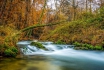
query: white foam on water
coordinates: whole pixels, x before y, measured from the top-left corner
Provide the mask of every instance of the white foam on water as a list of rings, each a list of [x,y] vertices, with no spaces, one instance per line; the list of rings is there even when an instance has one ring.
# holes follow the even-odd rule
[[[104,52],[103,52],[97,51],[99,52],[95,51],[89,51],[79,50],[75,50],[72,48],[68,48],[72,46],[70,45],[60,45],[52,44],[52,42],[39,42],[41,43],[46,47],[44,48],[48,49],[48,51],[46,50],[40,49],[35,46],[28,45],[31,43],[27,41],[25,42],[20,42],[17,44],[27,44],[27,46],[23,48],[20,48],[21,50],[24,54],[25,55],[40,55],[38,54],[45,55],[54,55],[58,56],[56,55],[66,57],[71,58],[69,57],[78,58],[85,58],[94,60],[103,61],[104,61]]]

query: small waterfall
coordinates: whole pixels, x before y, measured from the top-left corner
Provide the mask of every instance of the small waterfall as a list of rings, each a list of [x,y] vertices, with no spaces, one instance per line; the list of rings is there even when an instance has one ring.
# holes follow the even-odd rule
[[[54,55],[56,59],[57,57],[55,56],[59,56],[61,58],[62,57],[69,58],[82,59],[80,60],[89,59],[87,60],[91,59],[89,60],[103,61],[104,63],[104,52],[98,51],[91,51],[87,50],[89,51],[81,50],[74,50],[73,47],[75,46],[71,45],[65,45],[53,44],[53,42],[39,42],[43,44],[43,45],[47,50],[42,49],[35,47],[37,46],[32,46],[29,44],[33,41],[20,41],[22,42],[18,42],[17,45],[20,49],[23,54],[26,55],[48,55],[54,57]]]
[[[47,45],[43,45],[50,51],[55,51],[59,50],[66,49],[70,47],[70,48],[75,46],[69,45],[61,45],[53,44],[49,44]]]
[[[66,49],[70,47],[74,47],[71,45],[63,45],[53,44],[53,42],[40,42],[42,45],[43,43],[43,45],[47,50],[42,49],[35,47],[37,46],[32,46],[29,44],[33,41],[20,41],[22,42],[18,42],[17,44],[19,48],[20,48],[22,53],[25,55],[32,55],[39,54],[43,54],[47,53],[61,50]]]
[[[27,45],[27,48],[34,52],[38,51],[40,49],[35,46]]]

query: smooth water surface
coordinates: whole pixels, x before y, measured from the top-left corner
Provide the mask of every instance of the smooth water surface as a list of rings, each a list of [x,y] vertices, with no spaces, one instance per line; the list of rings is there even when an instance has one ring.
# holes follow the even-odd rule
[[[21,45],[19,42],[19,46],[22,45],[20,49],[22,49],[21,51],[24,52],[24,55],[22,58],[12,59],[9,58],[7,59],[0,60],[0,70],[104,70],[104,52],[102,51],[87,51],[79,50],[75,50],[71,47],[68,45],[57,45],[49,43],[50,44],[44,44],[44,46],[50,50],[48,51],[47,51],[34,47],[34,48],[28,44],[23,42],[21,42]],[[24,51],[26,52],[22,51],[24,50],[23,47],[27,47],[28,48]]]

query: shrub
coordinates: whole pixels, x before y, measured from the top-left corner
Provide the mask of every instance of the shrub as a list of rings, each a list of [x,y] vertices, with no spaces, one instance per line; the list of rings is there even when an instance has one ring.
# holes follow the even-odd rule
[[[86,43],[87,44],[83,44],[81,43],[75,42],[74,45],[75,45],[75,49],[78,48],[76,49],[88,50],[89,49],[90,50],[94,50],[94,46]],[[96,48],[97,49],[101,50],[98,48],[100,47]]]
[[[4,55],[7,57],[16,57],[16,53],[14,52],[10,49],[6,49],[4,52]]]
[[[4,50],[4,55],[7,57],[16,57],[16,56],[18,52],[17,48],[13,47],[11,47],[9,48]]]
[[[102,50],[104,49],[100,46],[95,46],[94,49],[97,50]]]
[[[77,42],[76,42],[72,44],[76,46],[74,47],[81,47],[81,44]]]
[[[104,17],[104,7],[101,7],[100,10],[100,16],[103,17]]]
[[[84,43],[86,44],[82,44],[82,47],[87,47],[88,44]]]
[[[94,46],[90,45],[89,44],[89,49],[92,50],[94,49]]]
[[[83,12],[82,15],[83,18],[90,18],[94,16],[94,15],[89,12]]]
[[[17,54],[18,52],[17,48],[15,47],[11,47],[10,49]]]
[[[96,18],[91,18],[85,21],[88,23],[95,23],[97,21],[98,22],[102,22],[103,20],[103,18],[101,17],[94,17]]]

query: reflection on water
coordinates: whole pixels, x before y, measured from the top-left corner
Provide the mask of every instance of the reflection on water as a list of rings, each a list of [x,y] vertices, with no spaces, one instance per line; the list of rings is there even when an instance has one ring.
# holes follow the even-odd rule
[[[61,70],[60,67],[60,66],[55,65],[51,62],[55,59],[48,58],[47,56],[47,58],[44,56],[37,56],[35,57],[30,58],[16,59],[5,59],[1,61],[0,62],[0,70]]]
[[[45,56],[41,55],[39,56],[31,56],[19,59],[8,59],[10,58],[6,59],[0,60],[0,70],[104,70],[104,62],[102,61],[93,60],[85,58],[75,59],[77,58],[71,58],[60,56],[54,56],[56,55],[52,56],[54,55],[50,56]]]
[[[35,47],[34,49],[32,46],[29,46],[30,42],[26,41],[27,42],[19,42],[18,45],[20,48],[24,50],[23,48],[26,47],[28,47],[26,48],[30,50],[26,50],[26,54],[24,55],[28,55],[26,57],[13,59],[13,57],[11,60],[11,58],[0,60],[0,70],[104,70],[104,52],[98,51],[89,51],[75,50],[72,48],[68,48],[71,46],[67,45],[58,45],[52,44],[50,41],[49,43],[47,42],[44,44],[44,42],[41,42],[45,45],[45,47],[49,49],[49,51],[45,51],[41,50],[40,49]],[[31,50],[31,54],[30,52]],[[34,50],[36,51],[33,51]]]

